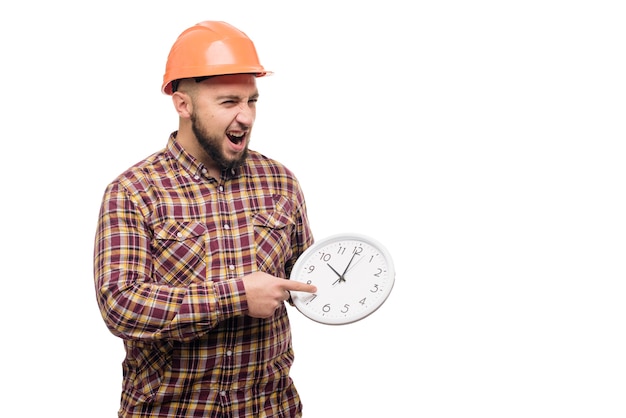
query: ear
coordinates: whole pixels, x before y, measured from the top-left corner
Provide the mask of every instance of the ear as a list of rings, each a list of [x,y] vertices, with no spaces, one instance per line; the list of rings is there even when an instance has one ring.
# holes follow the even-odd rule
[[[172,101],[174,105],[176,111],[179,115],[180,118],[188,119],[192,113],[193,109],[193,105],[191,99],[191,97],[187,94],[177,91],[172,94]]]

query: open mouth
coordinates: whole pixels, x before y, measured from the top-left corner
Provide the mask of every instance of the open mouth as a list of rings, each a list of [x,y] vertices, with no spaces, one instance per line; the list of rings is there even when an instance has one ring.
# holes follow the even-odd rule
[[[241,144],[245,137],[245,133],[243,132],[235,133],[231,132],[227,132],[227,136],[229,139],[233,144],[237,145]]]

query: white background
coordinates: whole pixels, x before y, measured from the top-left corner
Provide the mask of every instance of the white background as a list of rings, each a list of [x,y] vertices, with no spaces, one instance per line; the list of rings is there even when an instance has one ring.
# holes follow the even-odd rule
[[[619,1],[321,1],[307,3],[268,1],[111,1],[103,2],[28,1],[3,3],[0,17],[2,104],[2,299],[2,415],[13,417],[114,417],[120,397],[122,342],[108,332],[98,312],[92,278],[92,251],[98,208],[105,185],[124,169],[162,147],[178,124],[170,100],[159,92],[168,51],[180,31],[202,20],[225,20],[246,32],[254,40],[263,65],[276,73],[257,82],[261,93],[252,147],[287,164],[299,177],[307,198],[313,230],[318,238],[344,231],[367,233],[385,244],[394,257],[397,272],[395,288],[383,308],[357,324],[339,327],[320,326],[290,309],[296,354],[293,376],[301,394],[306,418],[385,417],[626,417],[625,259],[626,99],[626,15]]]

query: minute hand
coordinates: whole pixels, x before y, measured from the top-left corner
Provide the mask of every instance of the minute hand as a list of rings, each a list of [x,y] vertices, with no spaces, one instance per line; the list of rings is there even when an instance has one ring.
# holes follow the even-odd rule
[[[354,252],[350,260],[341,276],[345,282],[345,275],[349,268],[351,264],[354,259],[354,257],[358,254]]]

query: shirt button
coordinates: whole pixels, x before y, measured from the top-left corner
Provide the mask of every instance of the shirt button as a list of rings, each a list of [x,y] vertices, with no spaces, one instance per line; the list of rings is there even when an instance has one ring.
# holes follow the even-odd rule
[[[222,193],[224,191],[224,187],[221,185],[220,184],[219,189]]]
[[[231,356],[232,355],[232,351],[231,350],[227,350],[226,354],[227,356]]]
[[[200,178],[200,176],[196,175],[194,177],[195,180],[199,180]]]
[[[226,392],[225,391],[221,391],[220,394],[223,398],[224,397],[226,396]]]
[[[228,229],[227,230],[230,228],[229,224],[224,224],[224,229]]]
[[[180,232],[177,232],[176,236],[179,238],[180,238],[184,235]]]

